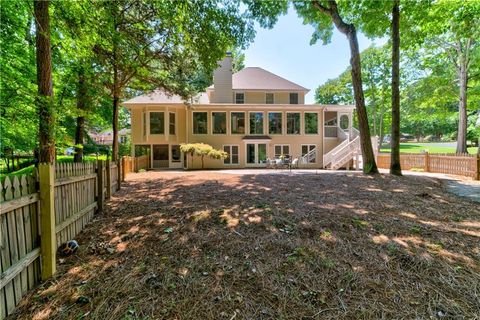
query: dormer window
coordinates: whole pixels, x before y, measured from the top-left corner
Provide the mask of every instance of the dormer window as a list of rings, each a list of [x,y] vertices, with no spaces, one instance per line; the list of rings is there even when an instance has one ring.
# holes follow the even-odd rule
[[[290,103],[291,104],[298,104],[298,93],[290,93],[289,97]]]
[[[244,104],[244,93],[240,93],[238,92],[236,93],[235,94],[235,103],[238,104]]]
[[[274,104],[274,93],[268,93],[267,91],[266,95],[266,99],[265,103],[268,104]]]

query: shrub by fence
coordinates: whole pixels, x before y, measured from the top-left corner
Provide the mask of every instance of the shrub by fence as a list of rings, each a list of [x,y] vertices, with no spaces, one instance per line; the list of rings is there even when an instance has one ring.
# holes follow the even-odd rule
[[[60,163],[55,165],[40,164],[38,170],[32,175],[6,177],[0,184],[0,307],[0,319],[4,319],[8,314],[12,313],[15,307],[26,292],[36,286],[40,280],[49,278],[56,271],[56,250],[60,244],[75,237],[93,217],[95,211],[101,211],[105,200],[120,188],[121,172],[121,165],[102,161],[95,163]]]
[[[400,158],[401,166],[403,170],[419,169],[425,172],[443,173],[470,177],[477,180],[480,180],[480,157],[476,155],[462,154],[432,154],[428,153],[414,154],[407,154],[401,153]],[[379,168],[390,168],[390,154],[384,153],[380,153],[377,157],[377,164]]]

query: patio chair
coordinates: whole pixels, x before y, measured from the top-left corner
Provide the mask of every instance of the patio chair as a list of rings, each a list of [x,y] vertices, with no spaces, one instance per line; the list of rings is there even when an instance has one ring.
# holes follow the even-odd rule
[[[300,159],[297,158],[293,159],[291,163],[290,168],[293,168],[298,169],[299,160]]]

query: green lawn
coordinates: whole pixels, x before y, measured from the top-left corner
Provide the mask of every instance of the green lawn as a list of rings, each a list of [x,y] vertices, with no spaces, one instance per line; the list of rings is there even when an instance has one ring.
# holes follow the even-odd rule
[[[400,153],[420,153],[427,149],[429,153],[455,153],[455,147],[450,147],[438,146],[434,144],[430,145],[427,143],[401,143],[400,148]],[[477,147],[472,147],[467,149],[470,154],[477,154]],[[380,152],[390,152],[390,147],[382,147]]]
[[[8,175],[9,176],[21,175],[26,174],[30,174],[35,166],[33,165],[30,166],[26,167],[16,171],[9,173],[0,173],[0,178],[3,178]],[[63,156],[58,156],[57,159],[58,163],[66,163],[73,162],[73,156],[69,156],[61,155]],[[84,161],[88,162],[92,162],[97,160],[96,156],[84,156]],[[99,160],[106,160],[106,155],[102,155],[98,157]]]

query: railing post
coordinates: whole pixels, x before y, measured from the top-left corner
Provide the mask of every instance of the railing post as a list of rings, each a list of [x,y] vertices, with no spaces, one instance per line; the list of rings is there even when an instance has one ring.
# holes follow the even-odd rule
[[[98,193],[97,200],[98,212],[102,212],[104,208],[104,181],[104,177],[103,173],[104,167],[105,164],[103,160],[98,160],[97,165],[97,181]]]
[[[429,155],[428,151],[425,151],[424,155],[425,159],[424,172],[429,172],[430,168],[429,161]]]
[[[56,271],[56,243],[55,220],[54,195],[54,173],[55,169],[53,164],[41,163],[39,166],[39,176],[40,210],[41,252],[41,265],[42,263],[41,274],[42,280],[46,280],[52,276]]]
[[[106,199],[109,199],[111,196],[111,162],[108,158],[106,161],[105,168],[106,166]]]
[[[121,182],[122,168],[122,159],[124,158],[122,158],[117,161],[117,191],[120,190],[121,186]]]

